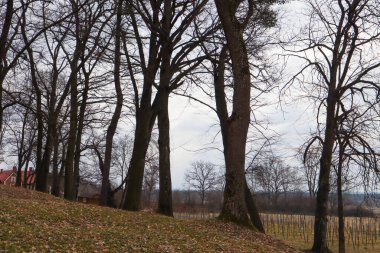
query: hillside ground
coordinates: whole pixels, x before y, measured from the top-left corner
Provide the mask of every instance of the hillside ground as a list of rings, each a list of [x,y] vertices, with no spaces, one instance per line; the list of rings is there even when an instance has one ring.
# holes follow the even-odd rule
[[[254,252],[271,253],[300,252],[278,240],[232,224],[224,223],[215,219],[211,220],[179,220],[146,212],[132,212],[70,202],[50,195],[29,190],[0,185],[0,252],[117,252]]]

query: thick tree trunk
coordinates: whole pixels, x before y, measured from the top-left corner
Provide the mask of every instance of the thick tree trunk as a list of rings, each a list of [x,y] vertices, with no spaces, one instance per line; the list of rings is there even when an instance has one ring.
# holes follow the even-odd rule
[[[129,169],[126,177],[127,179],[123,209],[132,211],[136,211],[140,209],[140,202],[141,196],[145,162],[145,158],[150,141],[152,129],[156,116],[152,108],[151,102],[152,96],[152,89],[156,76],[160,60],[158,39],[159,33],[157,32],[161,24],[159,19],[160,13],[159,3],[151,3],[152,13],[150,28],[148,62],[146,62],[144,54],[143,42],[140,35],[139,26],[132,10],[131,13],[131,21],[139,50],[140,66],[144,75],[143,92],[139,94],[136,81],[134,77],[134,67],[131,62],[131,58],[129,57],[127,48],[124,49],[127,59],[129,72],[133,81],[135,95],[136,123],[134,143]],[[133,9],[132,5],[128,3],[128,8]],[[127,44],[124,41],[124,46]]]
[[[64,198],[70,200],[75,200],[75,181],[73,167],[75,151],[76,140],[77,128],[77,113],[78,109],[77,100],[77,83],[76,72],[71,74],[76,76],[70,80],[71,91],[70,102],[70,120],[68,140],[66,155],[65,166],[65,183]]]
[[[40,166],[40,170],[42,171],[44,178],[43,177],[44,184],[48,185],[48,180],[49,170],[51,163],[51,156],[55,145],[56,137],[56,126],[57,120],[54,109],[55,102],[55,98],[51,97],[51,100],[52,104],[48,106],[53,108],[49,108],[48,119],[47,125],[48,123],[48,125],[46,141],[45,145],[45,149],[42,160]]]
[[[60,197],[59,175],[58,168],[58,162],[59,142],[57,136],[57,132],[56,130],[55,137],[54,149],[53,158],[53,170],[52,177],[53,175],[52,186],[52,194],[55,196]],[[62,149],[64,153],[64,146]],[[64,157],[64,154],[61,156]]]
[[[329,95],[327,99],[327,106],[326,127],[322,153],[320,161],[320,166],[319,185],[317,193],[317,198],[315,214],[314,233],[314,243],[312,249],[313,252],[321,253],[325,253],[330,252],[328,248],[327,242],[328,210],[328,198],[330,190],[330,175],[332,156],[333,148],[334,144],[335,118],[335,109],[336,101],[334,88],[336,88],[334,84],[330,89]]]
[[[243,122],[235,121],[230,123],[225,134],[223,134],[223,138],[225,138],[227,144],[224,148],[225,161],[226,165],[226,183],[224,193],[224,200],[222,209],[219,217],[224,220],[233,222],[250,227],[253,225],[249,219],[245,196],[245,144],[246,139],[242,138],[241,132],[245,131],[242,128]]]
[[[224,90],[218,93],[223,93],[223,98],[219,97],[217,103],[218,115],[220,119],[224,148],[224,152],[226,167],[226,182],[224,194],[224,200],[220,218],[228,221],[232,221],[252,228],[252,225],[248,213],[245,192],[246,183],[245,174],[245,152],[247,135],[250,119],[250,93],[251,89],[249,65],[247,53],[243,35],[244,28],[235,17],[240,1],[235,1],[215,0],[218,13],[227,41],[227,45],[231,59],[234,84],[233,105],[231,116],[228,117],[224,95]],[[224,75],[219,75],[219,81],[224,78]],[[247,19],[250,18],[251,13],[248,13]],[[254,3],[249,2],[250,6]]]
[[[159,193],[158,208],[157,212],[169,216],[173,216],[172,199],[171,173],[170,170],[170,126],[168,109],[169,91],[169,87],[172,76],[171,66],[172,46],[170,39],[170,33],[172,25],[171,23],[173,12],[174,12],[171,0],[165,0],[164,4],[162,24],[162,30],[160,34],[160,41],[162,53],[162,58],[160,68],[160,81],[158,95],[158,114],[157,118],[158,120],[159,138],[158,142],[159,146]]]
[[[143,179],[144,173],[145,159],[151,136],[151,133],[153,124],[151,123],[152,119],[152,112],[150,102],[147,108],[140,108],[138,114],[136,117],[136,124],[133,150],[129,168],[127,176],[127,183],[124,204],[123,209],[132,211],[136,211],[140,210],[140,203],[142,188]]]
[[[60,109],[56,112],[55,108],[57,100],[56,87],[57,89],[58,75],[59,75],[56,70],[53,74],[54,77],[52,83],[51,91],[49,95],[48,113],[47,124],[47,133],[44,154],[40,165],[39,166],[44,176],[44,181],[47,185],[49,170],[51,163],[51,156],[54,148],[57,141],[57,124],[58,114]]]
[[[28,178],[32,176],[30,175],[28,175],[29,167],[30,156],[28,153],[28,156],[27,156],[24,168],[24,179],[23,177],[24,184],[22,186],[23,188],[27,188],[28,186]]]
[[[161,94],[160,103],[159,107],[160,107],[157,118],[158,120],[159,138],[158,142],[159,146],[159,197],[158,208],[157,212],[169,216],[173,216],[172,199],[172,187],[171,183],[170,160],[170,128],[168,108],[168,99],[169,93],[164,91]]]

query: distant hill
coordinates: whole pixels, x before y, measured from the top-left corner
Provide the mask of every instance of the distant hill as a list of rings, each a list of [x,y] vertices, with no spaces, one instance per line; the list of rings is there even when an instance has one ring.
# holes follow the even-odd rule
[[[189,221],[179,220],[145,212],[130,212],[91,205],[69,202],[46,194],[28,190],[0,185],[0,252],[122,252],[260,252],[264,253],[271,252],[300,252],[271,237],[260,234],[250,230],[215,220],[201,221]]]

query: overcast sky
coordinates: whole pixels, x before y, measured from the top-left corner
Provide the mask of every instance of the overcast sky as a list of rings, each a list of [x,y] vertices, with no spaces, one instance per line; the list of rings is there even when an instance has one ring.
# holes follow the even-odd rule
[[[193,161],[200,160],[211,162],[217,165],[224,165],[223,154],[219,151],[210,147],[214,147],[222,150],[221,136],[218,134],[219,128],[217,117],[213,111],[205,106],[195,102],[189,103],[188,99],[180,97],[173,96],[170,101],[171,137],[171,145],[172,181],[174,189],[183,188],[185,184],[184,179],[184,174],[186,170],[190,168]],[[312,113],[312,107],[301,101],[294,101],[292,96],[297,94],[297,89],[289,91],[280,105],[279,100],[279,90],[275,89],[271,94],[265,95],[265,101],[272,105],[258,109],[255,115],[261,119],[268,119],[271,123],[267,132],[269,134],[275,132],[281,136],[278,143],[273,147],[276,152],[286,160],[289,165],[296,166],[300,165],[294,157],[296,153],[295,151],[306,139],[308,134],[313,128],[315,118]],[[305,20],[303,14],[306,13],[305,5],[298,1],[293,1],[289,4],[280,6],[281,17],[280,24],[288,31],[296,32]],[[286,78],[301,64],[290,59],[284,78],[281,82],[286,82]],[[210,101],[210,105],[214,105],[214,101]],[[278,52],[278,49],[268,53]],[[284,64],[279,59],[278,64]]]

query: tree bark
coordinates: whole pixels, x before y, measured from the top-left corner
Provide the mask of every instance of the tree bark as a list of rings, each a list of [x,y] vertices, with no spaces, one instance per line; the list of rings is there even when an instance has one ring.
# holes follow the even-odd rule
[[[342,179],[343,167],[344,155],[345,145],[341,143],[341,140],[337,140],[339,141],[339,159],[337,175],[337,181],[338,213],[338,229],[339,253],[345,253],[345,231],[344,233],[345,228],[344,219],[343,200]]]
[[[8,42],[8,37],[10,29],[12,25],[12,19],[14,11],[13,4],[14,6],[14,1],[12,0],[8,0],[6,3],[6,11],[4,20],[1,31],[0,40],[0,132],[2,132],[3,126],[3,83],[5,79],[5,77],[8,71],[7,67],[6,69],[7,60],[6,58],[7,54],[6,50]],[[0,145],[2,142],[2,135],[0,139]]]
[[[151,106],[149,100],[149,104],[145,104],[146,108],[140,108],[136,117],[136,124],[133,150],[129,168],[127,176],[127,182],[124,205],[123,204],[123,209],[132,211],[136,211],[140,210],[140,203],[142,188],[143,179],[144,173],[145,159],[151,136],[151,133],[153,125],[152,121],[154,122],[155,117],[152,117],[152,111]]]
[[[81,31],[81,22],[78,11],[79,11],[79,6],[75,1],[71,1],[72,8],[74,13],[75,27],[75,39],[76,43],[74,52],[73,57],[70,64],[71,73],[68,82],[69,87],[70,85],[70,106],[69,121],[70,121],[67,147],[65,165],[65,183],[64,198],[68,200],[75,200],[76,196],[75,186],[74,163],[75,154],[76,148],[76,142],[78,126],[78,92],[77,75],[79,70],[78,63],[82,54],[83,54],[85,48],[85,44],[81,37],[84,33]]]
[[[57,117],[55,109],[56,97],[55,85],[52,86],[52,91],[50,95],[50,102],[48,106],[47,132],[45,147],[45,150],[40,164],[39,165],[41,172],[44,177],[42,182],[46,185],[44,186],[46,189],[48,181],[49,170],[51,163],[51,157],[56,140],[57,136],[56,137],[57,131],[56,127],[57,123]]]
[[[52,185],[52,194],[55,196],[60,197],[60,188],[59,181],[58,162],[59,142],[57,136],[57,129],[55,135],[56,136],[54,144],[53,159],[53,170],[52,174],[53,178]],[[63,154],[62,155],[62,159],[64,159],[64,147],[62,147]]]
[[[76,62],[74,67],[72,65],[72,77],[70,81],[71,92],[70,99],[70,120],[68,140],[66,155],[65,166],[65,183],[64,198],[70,200],[75,200],[75,181],[73,168],[73,164],[74,160],[76,139],[77,129],[77,114],[78,110],[77,93],[78,95],[77,88],[77,74],[75,70],[76,68]]]
[[[162,30],[160,34],[160,39],[162,58],[160,68],[160,81],[158,93],[158,117],[157,115],[159,134],[159,138],[158,142],[159,146],[159,188],[158,213],[173,217],[172,198],[171,174],[170,172],[170,125],[168,109],[169,91],[170,82],[172,75],[171,67],[172,47],[172,43],[170,39],[171,24],[173,9],[171,0],[165,0],[164,4],[162,24]]]
[[[320,162],[320,166],[319,185],[317,193],[317,199],[315,215],[314,232],[314,243],[312,249],[313,252],[324,253],[330,252],[327,245],[328,207],[328,198],[330,190],[330,175],[332,156],[334,143],[335,117],[336,100],[335,93],[335,85],[330,85],[330,88],[327,100],[326,126],[324,140]]]
[[[104,206],[113,206],[113,202],[109,177],[111,162],[113,143],[113,137],[115,133],[121,113],[123,104],[123,95],[121,87],[120,76],[120,49],[122,26],[121,28],[122,16],[122,6],[123,0],[119,0],[117,8],[117,15],[115,37],[115,51],[114,78],[114,82],[116,93],[117,101],[115,109],[109,126],[108,127],[106,135],[106,144],[104,164],[102,176],[102,184],[101,189],[100,204]]]
[[[231,221],[249,227],[253,227],[248,214],[245,192],[246,183],[245,174],[245,152],[247,135],[250,119],[250,93],[251,89],[249,65],[245,42],[243,36],[244,27],[235,17],[240,1],[224,0],[215,0],[218,14],[226,37],[228,50],[231,58],[234,84],[233,105],[231,116],[228,117],[225,100],[224,96],[218,98],[217,105],[218,115],[221,119],[221,128],[224,147],[224,152],[226,167],[226,182],[224,194],[224,200],[220,218],[227,221]],[[218,75],[219,82],[224,79],[224,75]],[[248,14],[247,19],[253,14]],[[250,5],[253,4],[250,0]]]
[[[125,197],[123,205],[123,209],[137,212],[140,208],[140,204],[143,180],[146,153],[150,142],[152,131],[156,116],[152,108],[151,102],[152,96],[152,89],[155,79],[160,59],[159,53],[158,34],[157,32],[160,26],[159,13],[160,12],[158,2],[152,5],[152,19],[150,24],[149,49],[148,61],[146,64],[143,45],[143,41],[140,35],[139,25],[131,9],[131,22],[139,51],[140,66],[142,70],[144,78],[143,83],[143,92],[139,94],[136,81],[134,75],[133,67],[126,47],[126,42],[123,43],[127,59],[129,72],[134,86],[135,97],[136,123],[134,138],[134,142],[132,154],[128,172],[126,177],[127,181],[125,192]],[[133,9],[132,4],[127,7]]]
[[[172,187],[171,183],[170,160],[170,128],[168,108],[168,92],[163,91],[163,93],[160,99],[160,107],[157,118],[158,120],[159,138],[158,142],[159,146],[159,190],[158,213],[160,213],[169,216],[173,216],[172,199]]]

